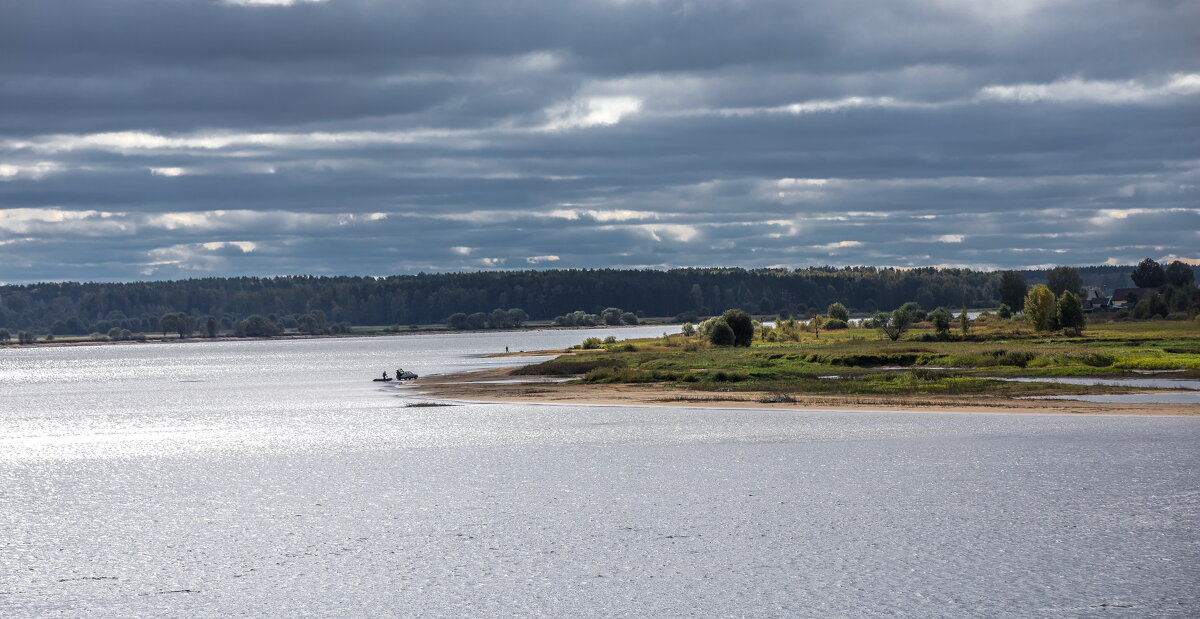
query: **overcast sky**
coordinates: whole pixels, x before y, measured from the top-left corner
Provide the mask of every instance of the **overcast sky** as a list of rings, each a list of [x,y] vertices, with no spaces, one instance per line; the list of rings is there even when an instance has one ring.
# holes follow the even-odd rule
[[[168,279],[217,275],[385,274],[457,270],[596,267],[879,265],[999,268],[1065,264],[1131,264],[1143,258],[1200,260],[1200,2],[1167,0],[962,0],[832,1],[508,0],[44,0],[0,3],[0,281]]]

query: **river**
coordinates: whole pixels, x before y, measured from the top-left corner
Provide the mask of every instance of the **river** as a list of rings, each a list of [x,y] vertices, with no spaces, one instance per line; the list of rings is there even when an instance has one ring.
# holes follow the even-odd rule
[[[532,361],[482,356],[496,351],[561,348],[592,335],[657,335],[661,326],[629,329],[14,349],[0,350],[0,615],[9,616],[645,616],[712,615],[803,616],[1075,616],[1119,612],[1134,616],[1194,616],[1200,612],[1200,422],[1191,418],[604,407],[491,404],[412,409],[403,394],[369,379],[400,366],[427,375]]]

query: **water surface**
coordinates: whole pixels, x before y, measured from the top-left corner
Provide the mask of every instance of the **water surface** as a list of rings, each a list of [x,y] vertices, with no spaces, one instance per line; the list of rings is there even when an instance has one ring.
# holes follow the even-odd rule
[[[405,408],[406,399],[368,379],[398,366],[429,374],[529,361],[479,357],[490,351],[563,347],[593,334],[579,331],[287,341],[0,350],[0,615],[17,616],[673,616],[684,615],[855,616],[1195,616],[1200,610],[1200,468],[1196,453],[1200,424],[1187,418],[855,412],[475,404],[440,408]]]

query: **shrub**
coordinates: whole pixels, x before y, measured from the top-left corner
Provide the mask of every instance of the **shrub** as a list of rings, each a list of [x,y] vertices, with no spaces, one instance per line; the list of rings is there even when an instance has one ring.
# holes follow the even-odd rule
[[[849,320],[849,314],[846,308],[843,304],[835,302],[829,305],[825,314],[831,319],[836,319],[845,322]],[[827,329],[832,328],[826,325]]]
[[[952,315],[945,307],[939,307],[928,314],[928,318],[932,323],[938,336],[943,338],[948,336],[952,319]]]
[[[686,311],[678,314],[673,318],[673,322],[680,323],[694,323],[699,322],[699,315],[694,311]]]
[[[734,346],[737,340],[734,331],[724,319],[719,319],[712,324],[709,334],[709,339],[712,344],[720,346]]]
[[[1076,336],[1081,333],[1085,325],[1085,319],[1080,300],[1072,291],[1068,290],[1063,292],[1057,301],[1055,310],[1058,325],[1065,330]]]
[[[1055,304],[1055,299],[1054,295],[1047,286],[1039,284],[1033,287],[1026,296],[1024,306],[1024,312],[1027,324],[1036,331],[1050,331],[1053,327]]]
[[[754,328],[753,319],[745,311],[738,309],[726,310],[721,316],[724,321],[732,331],[734,336],[733,346],[750,346],[754,336]]]
[[[878,328],[888,337],[893,341],[897,341],[911,326],[915,318],[913,314],[907,309],[907,306],[916,304],[910,303],[893,311],[890,315],[881,313],[875,315],[875,320],[879,324]]]
[[[584,340],[580,346],[584,349],[598,349],[602,347],[603,342],[597,337],[589,337]]]
[[[827,330],[836,330],[847,329],[850,325],[846,320],[832,318],[824,322],[823,327]]]

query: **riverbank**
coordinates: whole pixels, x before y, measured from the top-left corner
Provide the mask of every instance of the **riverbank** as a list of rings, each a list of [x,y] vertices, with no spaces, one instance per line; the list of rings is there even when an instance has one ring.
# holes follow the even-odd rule
[[[175,335],[147,335],[139,339],[117,340],[95,339],[90,336],[65,336],[48,341],[42,339],[30,344],[18,344],[14,340],[7,343],[0,343],[0,351],[7,349],[23,349],[51,347],[156,344],[252,341],[281,341],[298,340],[425,335],[478,334],[521,333],[552,331],[570,332],[603,329],[629,329],[648,326],[669,328],[678,327],[675,323],[648,321],[638,325],[600,326],[555,326],[551,324],[532,324],[521,328],[501,329],[451,330],[441,326],[426,326],[395,331],[382,328],[356,327],[354,331],[347,333],[321,334],[289,333],[268,337],[239,337],[226,333],[211,338],[196,336],[181,338]]]
[[[775,408],[961,411],[1078,414],[1200,415],[1195,385],[1200,378],[1200,328],[1193,323],[1110,323],[1093,327],[1083,338],[1025,333],[1019,324],[1009,322],[980,329],[969,338],[936,338],[926,330],[894,343],[865,328],[818,334],[803,334],[797,342],[755,342],[749,347],[713,346],[699,338],[679,335],[638,340],[593,342],[593,350],[541,351],[555,359],[524,367],[434,378],[419,388],[434,397],[478,401],[512,401],[566,404],[599,404]]]
[[[405,385],[404,389],[424,397],[475,402],[507,402],[576,405],[656,406],[855,411],[856,410],[920,412],[1001,413],[1094,415],[1134,415],[1200,417],[1200,404],[1153,404],[1101,403],[1064,400],[1025,400],[986,395],[968,396],[910,396],[816,395],[788,394],[785,399],[776,393],[766,391],[704,392],[683,389],[660,383],[626,384],[569,384],[560,379],[513,377],[510,367],[423,378],[419,384]]]

